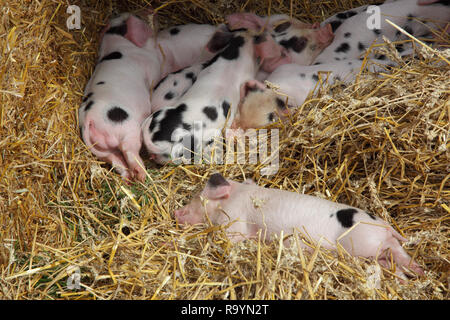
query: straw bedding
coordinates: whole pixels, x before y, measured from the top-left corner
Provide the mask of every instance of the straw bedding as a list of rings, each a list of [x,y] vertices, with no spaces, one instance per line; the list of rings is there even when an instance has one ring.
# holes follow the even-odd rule
[[[95,65],[100,30],[111,13],[141,8],[146,1],[127,1],[119,5],[110,1],[85,1],[74,3],[81,7],[82,21],[81,30],[67,30],[67,2],[58,0],[28,1],[7,0],[0,15],[0,238],[0,299],[15,299],[449,299],[450,181],[450,155],[449,146],[450,112],[449,89],[450,70],[448,49],[440,57],[419,49],[417,58],[403,62],[391,72],[377,76],[363,73],[353,85],[328,87],[325,83],[286,123],[272,126],[280,130],[280,170],[272,177],[261,176],[257,165],[209,165],[159,166],[149,163],[146,184],[128,185],[87,150],[79,137],[77,113],[84,87]],[[404,246],[426,271],[426,276],[401,284],[392,270],[383,269],[371,260],[351,257],[344,252],[330,252],[312,244],[312,253],[301,250],[295,245],[285,248],[279,238],[268,244],[255,241],[232,244],[220,228],[206,225],[184,228],[176,224],[171,214],[200,190],[209,175],[216,170],[233,179],[254,178],[259,185],[306,193],[360,207],[387,220],[409,240]],[[287,13],[307,22],[319,21],[334,13],[367,3],[363,1],[299,1],[240,2],[193,0],[184,2],[168,2],[158,10],[160,27],[191,22],[221,23],[225,14],[241,10],[254,11],[260,14]],[[80,289],[69,289],[67,280],[78,271],[80,276]],[[395,50],[386,46],[386,54],[393,55]],[[440,41],[448,48],[448,35]],[[303,241],[298,234],[294,241]]]

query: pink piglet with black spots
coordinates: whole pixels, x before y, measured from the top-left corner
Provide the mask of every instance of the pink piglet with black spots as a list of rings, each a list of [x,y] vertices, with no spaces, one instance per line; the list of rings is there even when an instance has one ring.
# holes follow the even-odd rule
[[[346,205],[307,195],[282,190],[259,187],[252,180],[241,183],[226,179],[220,173],[214,173],[209,179],[203,191],[187,205],[173,213],[179,224],[193,224],[204,223],[208,220],[217,225],[226,225],[231,224],[226,230],[231,240],[236,241],[257,237],[257,233],[261,230],[261,234],[267,241],[275,234],[280,234],[282,230],[285,235],[292,234],[296,230],[315,242],[319,242],[324,248],[335,249],[338,243],[349,253],[356,256],[376,258],[381,265],[389,267],[390,261],[389,250],[392,254],[393,260],[402,271],[398,270],[399,275],[403,276],[402,272],[411,273],[410,269],[420,275],[424,274],[422,269],[408,254],[398,242],[407,240],[383,220],[362,210]],[[305,244],[299,243],[307,248]]]
[[[79,111],[79,122],[82,139],[93,154],[99,158],[111,164],[124,179],[144,181],[146,176],[142,160],[139,154],[142,143],[142,138],[140,128],[141,124],[153,111],[150,99],[150,89],[169,73],[192,64],[198,59],[210,37],[215,31],[216,27],[209,25],[190,25],[174,27],[160,33],[157,38],[147,23],[133,15],[125,13],[110,21],[101,36],[101,44],[99,52],[99,59],[93,74],[86,86],[84,95]],[[189,37],[193,32],[197,34],[194,40]],[[204,58],[209,58],[206,51]]]
[[[160,78],[160,63],[157,55],[138,46],[143,45],[152,35],[152,31],[145,22],[130,14],[123,14],[117,18],[111,20],[103,34],[99,54],[99,60],[91,77],[85,88],[85,93],[79,111],[79,120],[81,135],[83,140],[91,152],[99,158],[109,163],[126,179],[145,180],[145,173],[139,153],[141,144],[140,124],[151,112],[149,89],[152,82]]]

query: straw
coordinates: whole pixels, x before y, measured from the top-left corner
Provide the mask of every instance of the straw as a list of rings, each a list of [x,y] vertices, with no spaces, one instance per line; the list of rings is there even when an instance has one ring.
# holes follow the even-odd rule
[[[450,193],[450,121],[448,52],[431,50],[379,75],[362,72],[357,81],[345,86],[323,84],[286,122],[271,125],[279,130],[280,168],[273,176],[261,176],[259,165],[209,165],[159,166],[147,160],[147,182],[128,185],[107,165],[93,156],[80,139],[77,112],[87,82],[96,64],[100,31],[113,13],[144,9],[147,1],[134,0],[118,5],[113,1],[87,1],[80,4],[82,25],[80,30],[67,30],[67,2],[61,0],[19,1],[6,0],[0,16],[0,271],[0,299],[417,299],[449,299]],[[207,224],[185,227],[177,225],[172,212],[191,200],[215,171],[237,181],[252,177],[258,185],[308,194],[359,207],[387,220],[409,240],[403,246],[426,271],[426,276],[401,283],[393,270],[381,269],[379,287],[367,290],[368,271],[378,264],[370,259],[352,257],[341,250],[330,251],[298,233],[294,234],[290,246],[280,237],[264,243],[264,235],[238,243],[231,242],[223,228]],[[160,28],[187,23],[222,23],[226,15],[243,10],[264,14],[285,13],[306,22],[319,22],[337,12],[364,4],[369,1],[298,1],[242,2],[194,0],[155,4]],[[80,290],[68,288],[69,270],[76,266],[80,273]],[[395,46],[387,44],[371,48],[395,56]],[[450,46],[448,34],[441,44]]]

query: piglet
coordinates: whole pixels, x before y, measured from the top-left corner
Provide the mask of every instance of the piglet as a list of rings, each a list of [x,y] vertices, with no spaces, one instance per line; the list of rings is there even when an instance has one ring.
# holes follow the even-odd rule
[[[166,106],[173,104],[190,89],[195,82],[196,82],[198,73],[203,70],[203,63],[196,63],[193,65],[169,74],[160,80],[153,89],[151,95],[152,111],[155,112]]]
[[[274,38],[277,43],[282,47],[284,54],[281,59],[275,60],[268,60],[262,67],[262,71],[271,72],[281,65],[287,63],[294,63],[302,65],[310,65],[321,51],[332,42],[334,37],[331,26],[328,24],[321,27],[317,24],[310,25],[302,22],[297,19],[288,17],[287,15],[279,14],[268,17],[261,17],[252,13],[234,13],[226,18],[231,29],[240,28],[244,27],[255,30],[259,30],[266,29]]]
[[[151,83],[160,78],[160,64],[155,51],[151,52],[140,47],[125,37],[124,34],[137,43],[143,45],[152,34],[152,30],[143,21],[132,15],[126,14],[110,22],[109,27],[104,33],[99,53],[99,60],[91,77],[86,86],[84,96],[79,111],[79,120],[81,135],[84,141],[92,153],[101,159],[111,164],[126,179],[145,180],[145,173],[139,153],[141,145],[140,123],[151,113],[149,90]]]
[[[236,116],[232,124],[232,128],[240,128],[244,130],[252,128],[260,128],[284,118],[291,112],[292,108],[302,105],[308,96],[318,85],[320,74],[322,77],[322,81],[331,85],[337,80],[347,83],[351,83],[362,69],[363,61],[356,59],[351,60],[339,61],[333,63],[308,66],[302,66],[295,64],[284,64],[277,68],[266,80],[279,88],[279,94],[268,88],[262,83],[256,80],[248,80],[241,88],[241,98]],[[393,67],[394,63],[386,60],[381,60],[373,59],[364,66],[371,72],[378,72],[384,70],[388,65]]]
[[[383,36],[392,41],[397,41],[407,39],[405,35],[389,24],[384,20],[388,19],[409,33],[416,37],[424,37],[430,34],[430,26],[444,27],[450,18],[450,6],[448,6],[448,2],[419,0],[419,4],[414,0],[400,0],[383,4],[378,7],[380,14],[380,23],[379,27],[370,23],[376,20],[376,13],[363,10],[348,11],[342,14],[338,20],[334,20],[335,36],[333,43],[324,49],[317,57],[314,61],[315,64],[331,63],[337,61],[360,58],[373,43],[383,43]],[[426,20],[425,23],[416,20]]]
[[[225,125],[229,126],[235,115],[240,96],[239,91],[240,85],[249,79],[254,78],[258,68],[258,61],[263,62],[266,56],[273,57],[273,52],[277,51],[277,45],[269,35],[263,34],[254,34],[250,31],[241,31],[231,32],[222,27],[212,38],[207,47],[221,47],[225,48],[201,66],[202,70],[198,75],[197,80],[193,85],[175,104],[164,107],[147,118],[141,127],[145,146],[155,161],[162,164],[175,159],[180,159],[184,154],[183,147],[193,152],[200,144],[204,150],[210,147]]]
[[[397,265],[407,272],[406,267],[420,275],[424,274],[422,269],[408,254],[402,247],[398,241],[407,241],[385,221],[365,211],[346,205],[307,195],[276,189],[263,188],[248,180],[242,183],[226,179],[217,172],[211,176],[202,192],[192,200],[189,204],[174,212],[176,220],[181,224],[195,224],[209,222],[219,225],[231,224],[226,231],[232,241],[237,241],[256,237],[259,230],[266,241],[273,235],[278,234],[283,231],[285,235],[291,234],[296,230],[315,242],[320,242],[323,247],[334,250],[338,243],[349,253],[355,256],[377,258],[379,263],[385,267],[389,266],[390,259],[389,250]],[[299,244],[309,249],[304,243]]]

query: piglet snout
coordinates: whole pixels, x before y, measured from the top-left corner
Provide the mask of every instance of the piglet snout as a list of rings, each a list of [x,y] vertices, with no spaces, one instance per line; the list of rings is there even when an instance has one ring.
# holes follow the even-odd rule
[[[175,210],[174,213],[174,217],[180,225],[181,224],[196,223],[193,221],[189,221],[192,220],[188,214],[188,210],[184,209],[186,208],[180,208],[182,209]]]
[[[174,216],[177,218],[185,215],[186,213],[184,209],[179,209],[174,211]]]

